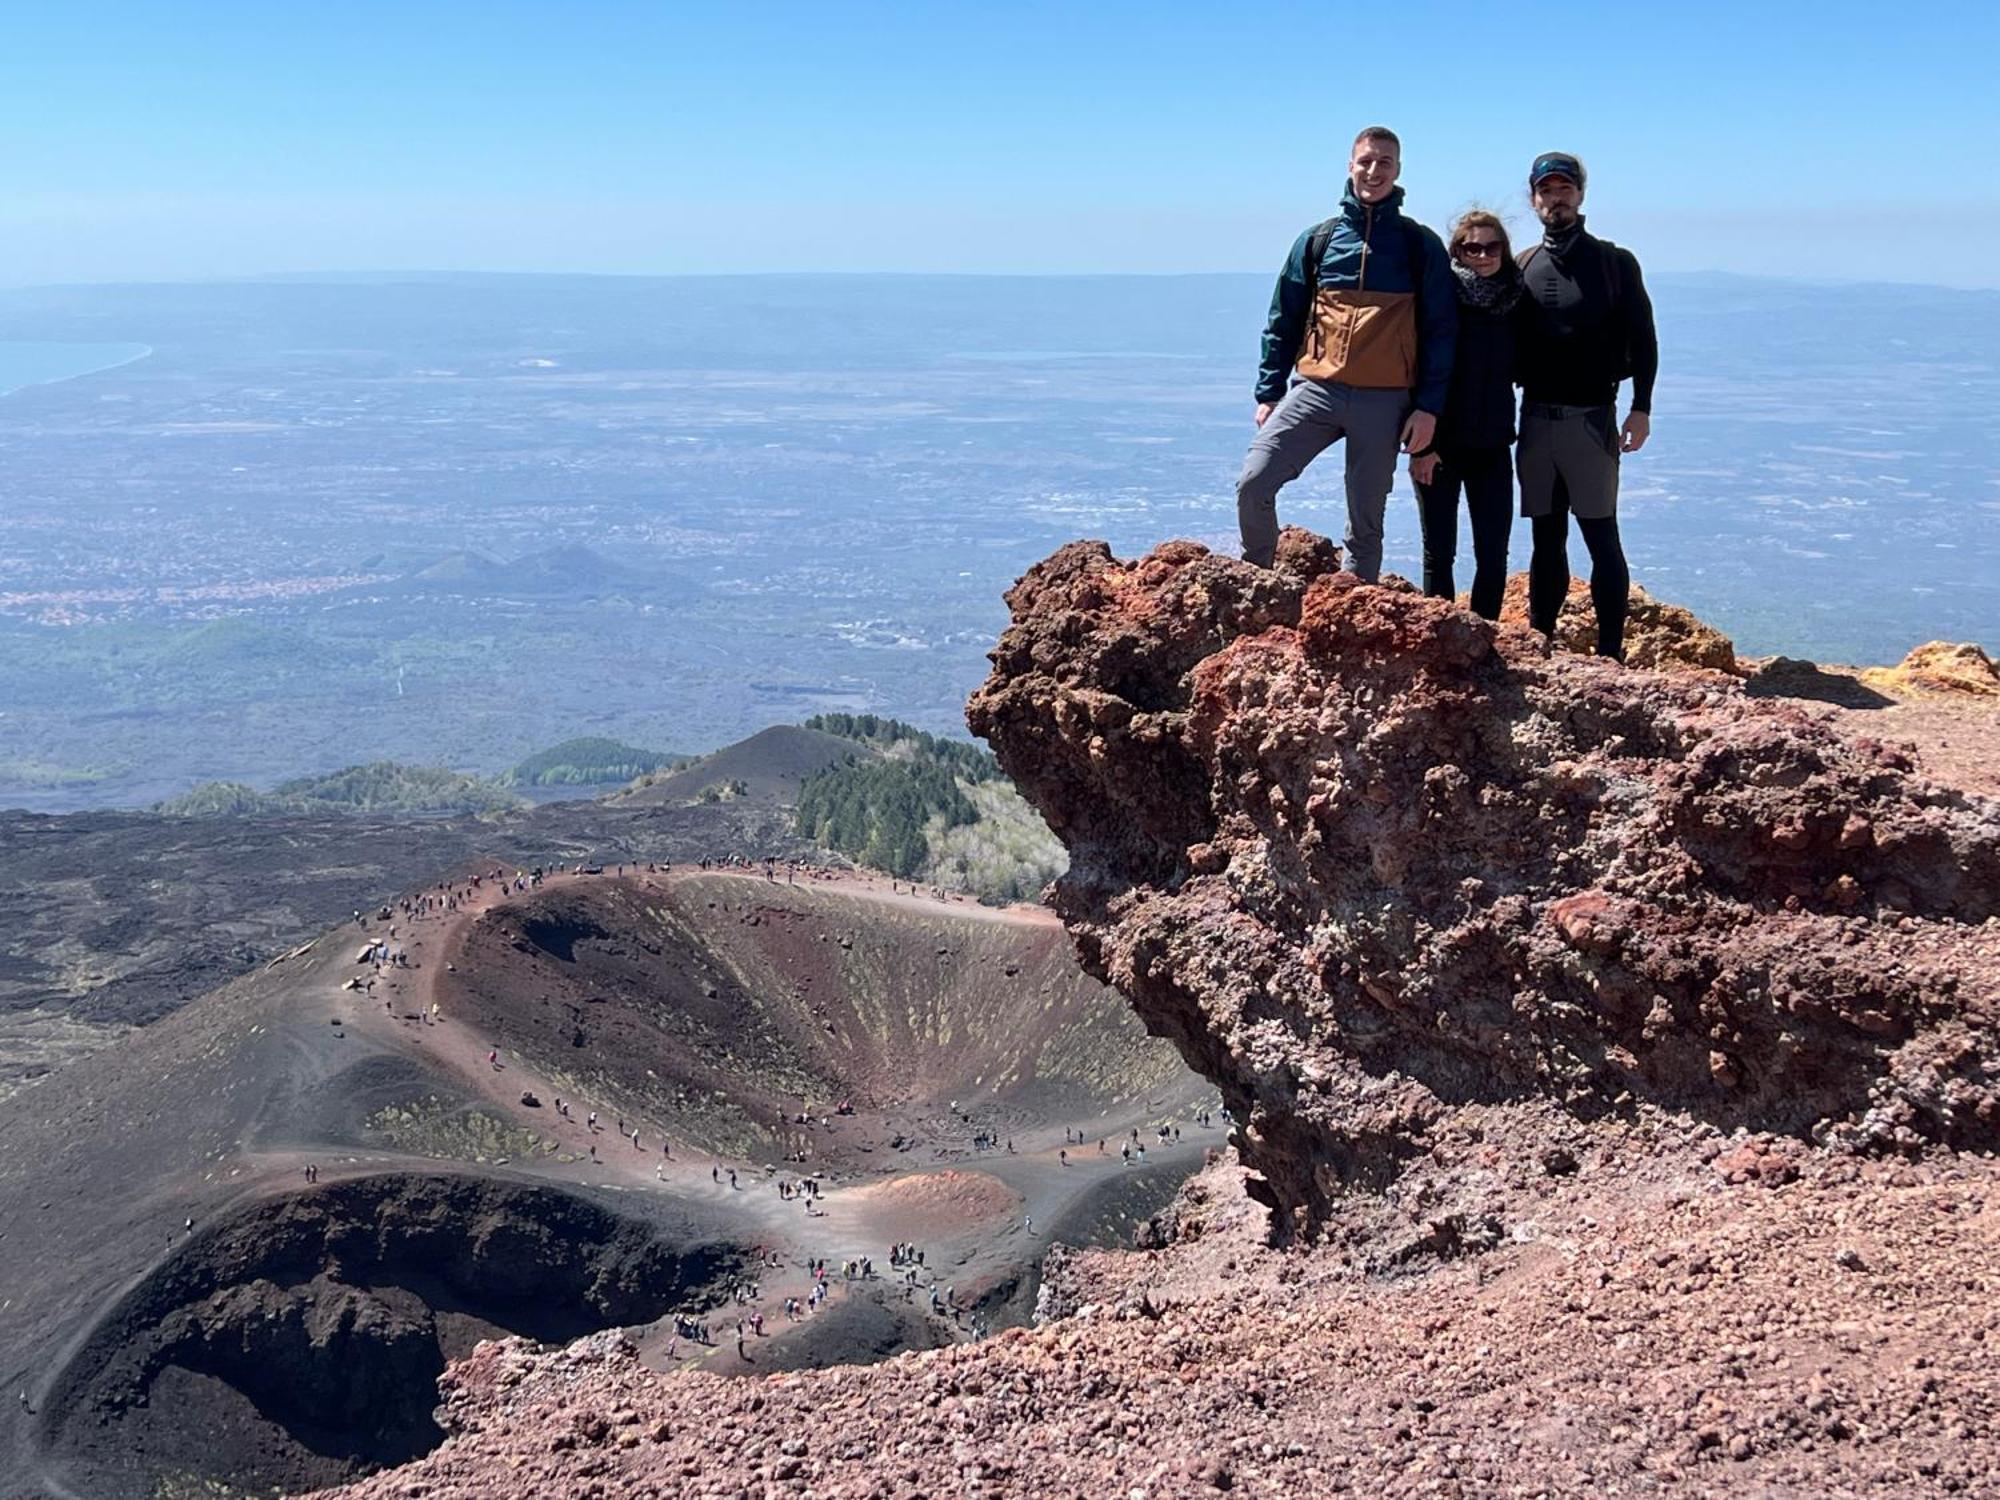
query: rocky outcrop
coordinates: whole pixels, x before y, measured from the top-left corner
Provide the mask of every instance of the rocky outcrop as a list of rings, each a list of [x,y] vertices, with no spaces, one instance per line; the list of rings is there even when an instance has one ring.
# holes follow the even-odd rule
[[[1179,541],[1124,563],[1100,543],[1072,543],[1030,571],[1007,597],[1013,617],[967,717],[1072,854],[1055,900],[1081,957],[1223,1090],[1280,1235],[1316,1235],[1336,1199],[1356,1187],[1388,1187],[1453,1107],[1539,1097],[1591,1118],[1654,1105],[1730,1125],[1879,1149],[1999,1145],[2000,806],[1927,783],[1899,750],[1841,737],[1792,705],[1754,698],[1718,675],[1671,676],[1554,651],[1525,627],[1488,624],[1451,603],[1360,583],[1317,538],[1289,532],[1276,569],[1263,571]]]
[[[1938,696],[2000,699],[2000,671],[1989,656],[1978,644],[1934,641],[1913,648],[1897,666],[1866,668],[1859,675],[1865,685],[1898,697]]]
[[[1629,589],[1625,641],[1626,661],[1629,666],[1664,671],[1707,670],[1735,674],[1739,669],[1732,640],[1683,607],[1658,599],[1636,584]],[[1554,637],[1558,649],[1588,654],[1596,650],[1595,612],[1587,580],[1573,577],[1558,617]],[[1522,571],[1508,577],[1500,617],[1503,623],[1527,625],[1530,620],[1528,574]]]

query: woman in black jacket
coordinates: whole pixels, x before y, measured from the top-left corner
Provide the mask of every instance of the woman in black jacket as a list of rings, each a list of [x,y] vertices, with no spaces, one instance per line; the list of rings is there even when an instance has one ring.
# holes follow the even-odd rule
[[[1459,332],[1448,396],[1430,449],[1411,458],[1410,471],[1419,497],[1423,550],[1423,585],[1428,596],[1453,597],[1459,495],[1463,491],[1472,526],[1475,572],[1470,601],[1474,611],[1490,620],[1498,618],[1506,579],[1508,545],[1514,507],[1511,448],[1515,435],[1513,312],[1521,296],[1521,277],[1502,221],[1490,212],[1476,209],[1461,216],[1450,235],[1449,250],[1459,297]]]

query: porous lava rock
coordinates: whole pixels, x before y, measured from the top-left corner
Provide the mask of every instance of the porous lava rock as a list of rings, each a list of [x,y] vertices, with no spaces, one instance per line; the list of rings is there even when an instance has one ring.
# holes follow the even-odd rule
[[[1550,649],[1534,632],[1335,570],[1329,550],[1298,536],[1269,572],[1175,541],[1127,563],[1096,542],[1070,543],[1030,571],[1007,596],[1013,617],[967,719],[1071,851],[1053,896],[1086,968],[1112,983],[1222,1091],[1239,1125],[1236,1142],[1281,1237],[1318,1235],[1336,1201],[1355,1188],[1388,1189],[1452,1110],[1539,1097],[1585,1119],[1662,1107],[1716,1124],[1872,1149],[2000,1144],[2000,1051],[1994,1036],[2000,933],[2000,804],[1927,782],[1902,750],[1842,736],[1794,705],[1755,698],[1722,676],[1644,671]]]
[[[1896,667],[1869,667],[1860,673],[1862,683],[1896,696],[1940,696],[2000,699],[2000,672],[1986,651],[1976,644],[1933,641],[1913,648]]]
[[[1634,583],[1629,590],[1625,641],[1626,661],[1629,666],[1665,671],[1708,670],[1737,675],[1739,669],[1733,641],[1685,608],[1659,599]],[[1597,639],[1595,613],[1587,580],[1572,577],[1553,637],[1560,650],[1586,654],[1595,653]],[[1507,579],[1500,617],[1503,623],[1526,625],[1530,622],[1528,573],[1519,571]]]

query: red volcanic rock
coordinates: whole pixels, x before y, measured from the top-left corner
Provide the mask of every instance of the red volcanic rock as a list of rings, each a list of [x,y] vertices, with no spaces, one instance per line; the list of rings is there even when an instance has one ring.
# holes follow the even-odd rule
[[[1709,670],[1735,675],[1740,671],[1732,640],[1683,607],[1662,601],[1635,584],[1629,588],[1627,621],[1624,638],[1627,665],[1666,671]],[[1594,653],[1597,645],[1595,613],[1588,581],[1573,577],[1555,625],[1555,644],[1564,651]],[[1529,624],[1529,574],[1522,571],[1508,576],[1500,616],[1502,624]]]
[[[1994,1035],[2000,953],[2000,805],[1926,782],[1898,750],[1839,735],[1791,705],[1753,698],[1720,676],[1669,676],[1551,651],[1533,632],[1340,572],[1301,533],[1269,573],[1179,541],[1128,564],[1100,544],[1072,543],[1032,570],[1007,597],[1014,616],[967,718],[1071,851],[1056,902],[1086,967],[1112,983],[1225,1094],[1280,1234],[1316,1235],[1346,1189],[1389,1186],[1452,1108],[1542,1096],[1587,1119],[1658,1105],[1714,1124],[1868,1147],[2000,1145],[2000,1050]]]
[[[1859,675],[1865,685],[1898,696],[1962,696],[1976,699],[2000,697],[2000,671],[1988,654],[1977,644],[1934,641],[1913,648],[1896,667],[1865,668]]]

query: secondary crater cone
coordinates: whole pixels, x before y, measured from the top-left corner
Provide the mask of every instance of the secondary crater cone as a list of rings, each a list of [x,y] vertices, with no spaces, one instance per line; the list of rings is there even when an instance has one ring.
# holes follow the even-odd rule
[[[1194,1085],[1171,1048],[1150,1037],[1120,995],[1078,971],[1059,926],[1041,912],[984,908],[744,876],[691,874],[669,881],[603,880],[530,891],[470,927],[439,984],[444,1010],[556,1081],[570,1097],[613,1102],[628,1115],[662,1124],[674,1142],[753,1161],[872,1171],[969,1155],[976,1141],[1001,1150],[1012,1134],[1097,1118],[1155,1094],[1187,1095]]]

